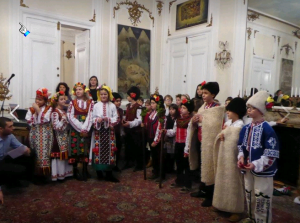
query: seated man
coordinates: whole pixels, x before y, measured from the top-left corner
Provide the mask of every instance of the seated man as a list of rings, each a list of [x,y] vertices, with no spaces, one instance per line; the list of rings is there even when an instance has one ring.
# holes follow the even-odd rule
[[[15,138],[12,134],[14,128],[13,123],[10,119],[4,117],[0,117],[0,204],[3,203],[3,194],[1,189],[1,185],[6,184],[12,185],[20,183],[19,180],[22,179],[31,180],[34,170],[34,156],[31,152],[29,148],[26,147],[26,149],[22,155],[14,159],[10,157],[7,153],[10,148],[15,149],[23,145]]]

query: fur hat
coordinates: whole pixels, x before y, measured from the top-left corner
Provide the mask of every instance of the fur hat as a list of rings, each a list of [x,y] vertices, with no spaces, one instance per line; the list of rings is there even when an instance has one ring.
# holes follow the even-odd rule
[[[247,112],[246,107],[246,103],[244,99],[240,98],[237,97],[237,98],[232,99],[226,107],[226,110],[236,113],[239,117],[240,119],[243,118],[243,117],[246,113]]]
[[[122,99],[121,95],[119,93],[115,92],[112,93],[113,96],[113,100],[111,101],[114,101],[118,99]]]
[[[219,92],[219,86],[218,82],[207,82],[207,83],[203,85],[201,89],[203,90],[204,89],[208,90],[212,95],[213,93],[216,97]]]
[[[127,93],[135,102],[140,96],[140,89],[138,87],[134,86],[132,86],[127,92]]]
[[[266,100],[268,99],[269,95],[266,91],[260,91],[255,94],[247,101],[247,105],[250,105],[256,108],[263,114],[265,114],[266,110]]]
[[[183,99],[181,103],[181,107],[183,105],[187,108],[190,113],[192,113],[194,110],[194,101],[193,100]]]

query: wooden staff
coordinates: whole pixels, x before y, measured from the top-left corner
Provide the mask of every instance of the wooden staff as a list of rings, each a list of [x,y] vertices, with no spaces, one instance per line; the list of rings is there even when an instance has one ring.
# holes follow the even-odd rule
[[[143,164],[144,176],[144,180],[148,179],[147,178],[146,175],[146,159],[145,161],[146,157],[145,144],[145,138],[144,129],[144,125],[141,125],[142,135],[142,141],[143,157]]]
[[[162,131],[161,136],[161,143],[160,148],[161,146],[160,157],[160,170],[159,183],[159,187],[161,190],[162,186],[162,176],[163,160],[163,156],[164,140],[165,133],[166,132]]]

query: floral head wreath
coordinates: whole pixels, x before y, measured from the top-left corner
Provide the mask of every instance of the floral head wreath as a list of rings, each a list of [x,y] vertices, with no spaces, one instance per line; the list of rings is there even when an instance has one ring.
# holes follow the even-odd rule
[[[112,89],[111,91],[110,87],[106,86],[106,84],[103,84],[97,87],[98,92],[97,93],[98,100],[100,100],[100,90],[103,89],[107,90],[108,92],[109,99],[111,102],[114,98],[112,93]]]
[[[42,97],[46,99],[49,99],[47,98],[51,95],[50,91],[49,93],[47,88],[39,88],[36,92],[36,96],[38,96]]]
[[[73,88],[73,92],[72,90],[73,95],[76,95],[76,89],[77,87],[81,87],[85,92],[86,88],[86,85],[85,85],[82,83],[79,82],[75,84]]]
[[[65,92],[63,91],[58,91],[60,92],[56,92],[51,98],[51,105],[54,105],[56,101],[57,102],[58,102],[59,96],[65,96]]]

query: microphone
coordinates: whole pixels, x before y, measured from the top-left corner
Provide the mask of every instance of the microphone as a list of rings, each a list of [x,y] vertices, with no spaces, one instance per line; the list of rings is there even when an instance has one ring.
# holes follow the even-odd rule
[[[6,81],[5,85],[8,83],[10,83],[10,81],[15,75],[16,74],[12,74],[8,80]]]

